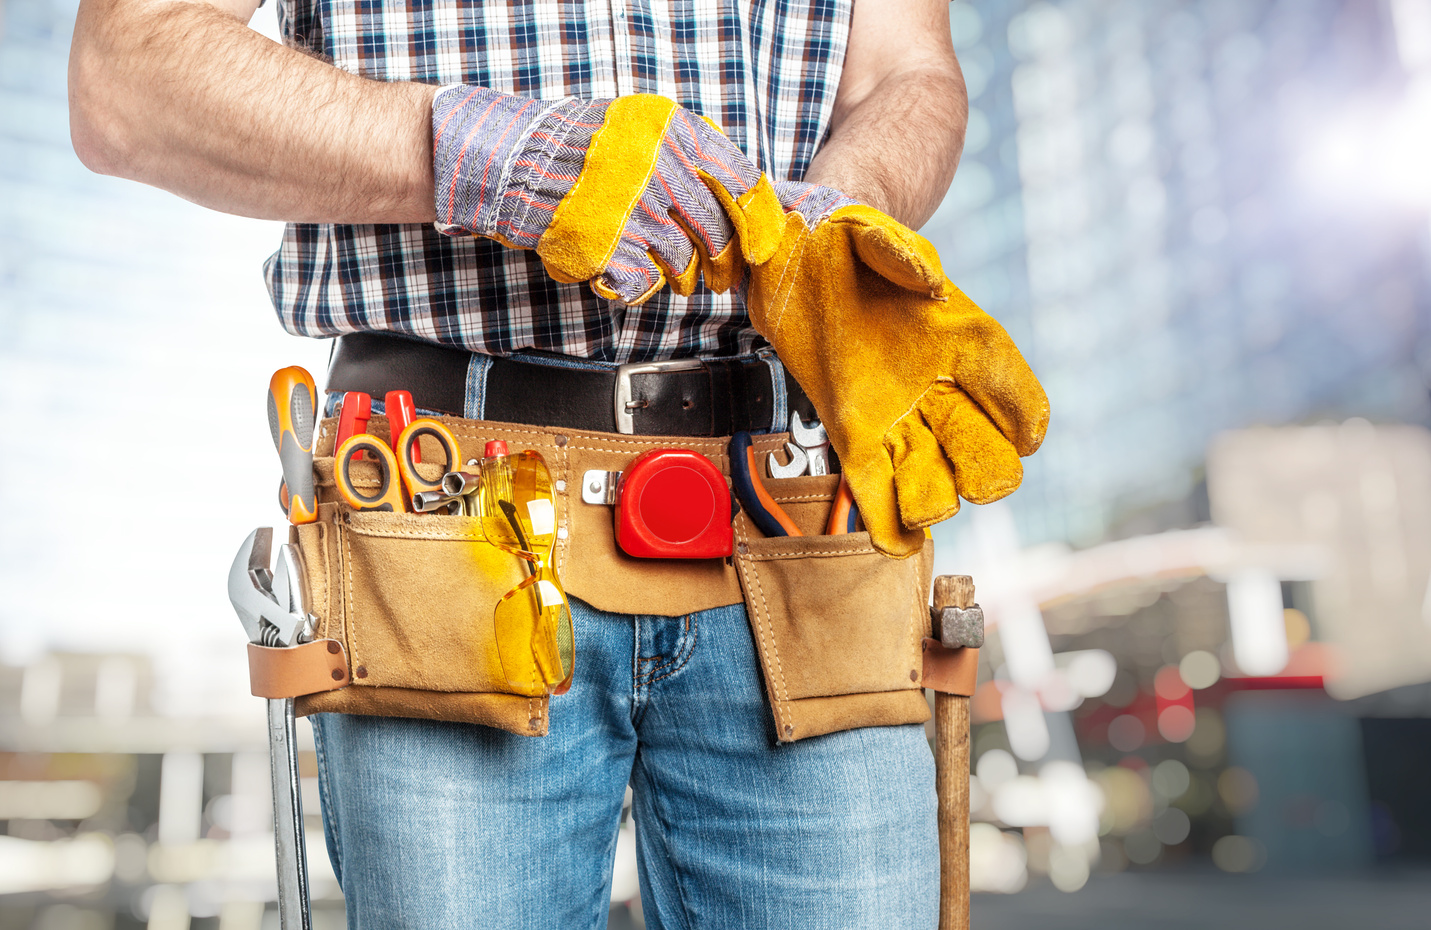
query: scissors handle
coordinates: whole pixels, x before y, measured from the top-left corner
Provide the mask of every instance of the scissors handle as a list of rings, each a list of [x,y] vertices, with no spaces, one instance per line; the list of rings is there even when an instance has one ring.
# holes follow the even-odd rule
[[[449,429],[439,421],[431,418],[419,418],[411,421],[398,437],[393,448],[403,481],[407,489],[408,499],[423,491],[440,491],[442,487],[442,475],[457,470],[462,466],[461,450],[458,441]],[[422,476],[413,465],[421,461],[421,441],[425,437],[430,437],[436,441],[444,454],[446,463],[436,479],[430,480]]]
[[[359,511],[405,512],[407,508],[400,483],[398,461],[390,447],[379,438],[365,433],[351,436],[335,451],[335,477],[339,493],[350,506]],[[355,485],[352,472],[358,453],[366,452],[378,471],[381,484],[374,495],[366,494]]]

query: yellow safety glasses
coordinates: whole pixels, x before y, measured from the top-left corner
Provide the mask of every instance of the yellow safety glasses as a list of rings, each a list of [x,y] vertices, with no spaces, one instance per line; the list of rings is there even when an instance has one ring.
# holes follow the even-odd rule
[[[530,575],[499,600],[494,615],[496,639],[501,665],[510,685],[521,694],[563,693],[570,687],[574,665],[574,639],[569,604],[552,563],[557,524],[556,503],[551,475],[542,456],[533,450],[516,454],[486,458],[482,464],[481,514],[484,533],[490,543],[523,559]]]

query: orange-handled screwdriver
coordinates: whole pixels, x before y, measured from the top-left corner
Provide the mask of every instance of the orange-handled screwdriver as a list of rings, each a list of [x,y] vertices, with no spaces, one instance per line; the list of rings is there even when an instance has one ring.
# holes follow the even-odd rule
[[[313,473],[313,435],[316,418],[316,385],[310,374],[302,367],[292,366],[275,372],[270,381],[268,396],[268,415],[272,438],[279,455],[289,502],[288,513],[291,522],[295,524],[311,523],[317,520],[316,494]]]

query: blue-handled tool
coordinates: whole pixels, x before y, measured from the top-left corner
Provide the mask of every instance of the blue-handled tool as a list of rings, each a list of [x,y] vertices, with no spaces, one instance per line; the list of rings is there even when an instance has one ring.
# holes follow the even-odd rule
[[[799,536],[804,535],[793,521],[765,489],[759,476],[750,434],[746,432],[737,432],[732,437],[729,449],[733,489],[740,504],[758,528],[768,537]]]

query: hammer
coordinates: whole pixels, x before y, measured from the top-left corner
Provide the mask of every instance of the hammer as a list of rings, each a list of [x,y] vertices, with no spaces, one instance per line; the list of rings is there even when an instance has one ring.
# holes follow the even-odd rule
[[[940,576],[934,580],[932,616],[934,638],[924,639],[923,684],[935,691],[936,779],[940,865],[939,930],[968,930],[970,925],[969,854],[970,701],[977,678],[978,652],[984,641],[983,611],[974,603],[974,584],[969,575]]]

